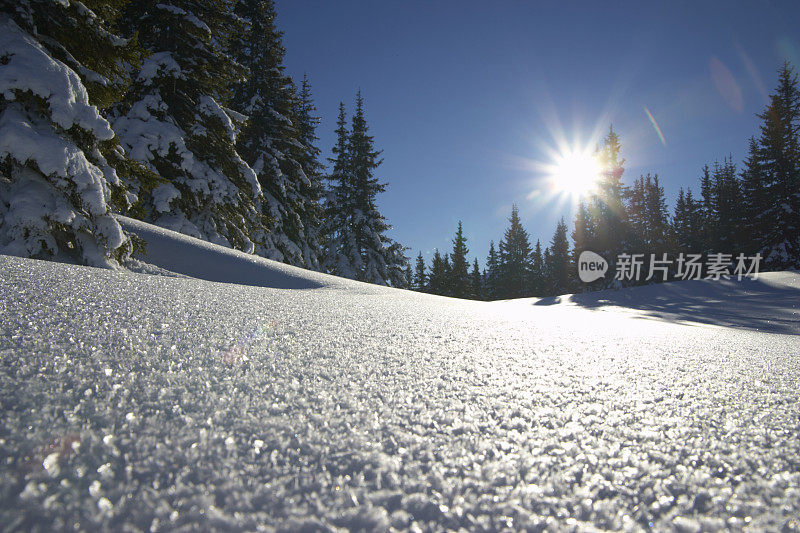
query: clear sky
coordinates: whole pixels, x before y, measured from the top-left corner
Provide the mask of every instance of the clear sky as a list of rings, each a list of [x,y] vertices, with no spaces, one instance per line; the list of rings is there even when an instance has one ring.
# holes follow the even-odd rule
[[[356,90],[362,89],[369,126],[384,160],[377,173],[389,185],[378,204],[393,228],[389,234],[407,247],[412,258],[421,250],[429,262],[434,248],[449,252],[458,220],[462,220],[470,251],[483,265],[490,239],[501,240],[513,202],[517,204],[524,224],[533,238],[549,242],[559,216],[566,216],[572,228],[571,201],[548,190],[542,167],[552,161],[554,150],[564,143],[593,147],[612,122],[620,137],[626,162],[625,183],[647,172],[659,174],[672,210],[679,186],[696,186],[702,165],[732,155],[737,164],[744,158],[749,136],[758,134],[758,117],[776,83],[776,71],[785,58],[800,66],[800,1],[617,2],[473,1],[276,0],[277,25],[284,33],[287,72],[299,81],[307,72],[322,122],[318,132],[324,156],[330,155],[339,100],[352,109]],[[663,142],[648,115],[648,111],[661,129]]]

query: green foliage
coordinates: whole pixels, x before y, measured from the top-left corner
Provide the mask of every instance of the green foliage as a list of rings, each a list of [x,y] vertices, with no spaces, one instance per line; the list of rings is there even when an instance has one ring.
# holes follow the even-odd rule
[[[509,225],[499,246],[498,263],[499,275],[498,285],[499,293],[497,297],[505,299],[529,296],[531,292],[532,271],[531,256],[531,248],[527,231],[523,227],[519,215],[518,208],[514,204],[509,221]]]
[[[472,285],[468,271],[469,266],[466,257],[469,252],[463,232],[461,220],[459,221],[457,231],[453,241],[453,250],[450,256],[450,267],[449,278],[447,282],[449,294],[455,297],[462,298],[469,298],[472,294]]]
[[[412,288],[417,291],[421,292],[425,292],[427,288],[427,280],[426,267],[422,253],[420,252],[417,257],[415,265],[414,278]]]

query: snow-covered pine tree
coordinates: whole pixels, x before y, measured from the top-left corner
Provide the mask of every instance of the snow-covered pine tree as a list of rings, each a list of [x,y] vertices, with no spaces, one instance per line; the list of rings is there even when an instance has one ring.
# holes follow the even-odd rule
[[[326,236],[323,263],[323,270],[332,274],[352,279],[356,278],[359,270],[363,267],[361,256],[358,252],[355,236],[351,222],[351,214],[354,210],[354,202],[355,194],[353,178],[350,169],[349,134],[344,103],[340,101],[336,132],[337,140],[332,150],[333,157],[327,160],[333,165],[331,171],[327,178],[329,182],[329,191],[324,204],[324,232]]]
[[[344,108],[341,104],[337,131],[337,144],[334,150],[333,170],[330,179],[333,183],[333,193],[329,198],[329,208],[331,228],[327,262],[332,272],[338,275],[381,285],[404,286],[406,282],[404,271],[406,260],[403,247],[385,235],[390,227],[376,206],[376,196],[387,187],[374,177],[374,172],[382,161],[378,159],[380,152],[373,149],[373,138],[369,133],[364,111],[364,101],[359,90],[349,133],[344,125]]]
[[[451,268],[448,282],[449,290],[452,296],[459,298],[469,298],[471,291],[471,283],[469,275],[469,265],[466,257],[469,252],[466,243],[466,239],[463,234],[462,222],[459,220],[456,234],[453,240],[453,250],[450,256],[450,262]]]
[[[322,217],[323,213],[322,202],[327,192],[323,180],[323,166],[320,160],[320,150],[316,144],[319,139],[316,134],[316,129],[320,122],[320,118],[316,114],[316,108],[313,102],[310,83],[306,75],[304,75],[295,114],[297,124],[298,140],[301,148],[297,158],[308,181],[301,181],[300,190],[304,201],[299,212],[304,225],[305,241],[301,243],[306,257],[306,267],[319,270],[324,240]]]
[[[504,234],[504,238],[499,245],[499,280],[500,298],[516,298],[530,296],[532,291],[531,280],[531,248],[527,231],[523,227],[519,215],[517,206],[513,205],[508,227]]]
[[[222,107],[232,83],[241,78],[244,72],[226,53],[225,44],[232,33],[240,33],[243,27],[226,2],[215,0],[132,0],[124,12],[124,26],[128,35],[136,34],[141,44],[149,53],[137,74],[128,98],[115,111],[114,128],[129,154],[163,178],[164,182],[151,190],[133,188],[140,198],[134,212],[135,217],[196,237],[249,252],[256,248],[253,239],[262,234],[265,220],[254,204],[262,191],[255,174],[235,151],[237,128],[228,111]]]
[[[110,212],[125,209],[128,201],[120,176],[134,177],[140,169],[126,159],[109,124],[98,111],[112,104],[126,91],[128,83],[124,65],[137,63],[138,54],[135,43],[119,38],[110,31],[123,2],[18,0],[0,3],[0,252],[20,256],[67,260],[95,266],[113,267],[130,254],[131,244]]]
[[[410,261],[407,260],[404,273],[404,278],[406,282],[403,286],[398,288],[409,289],[410,291],[414,275],[411,265]]]
[[[771,95],[768,107],[759,117],[763,121],[759,140],[760,166],[765,178],[764,187],[768,201],[763,218],[770,224],[761,245],[766,267],[772,269],[800,268],[800,93],[797,76],[790,64],[784,63],[780,70],[777,90]]]
[[[237,139],[238,152],[256,173],[264,195],[259,207],[270,220],[268,231],[256,248],[257,253],[289,264],[319,269],[319,247],[318,235],[321,188],[320,174],[321,168],[317,159],[319,150],[314,147],[316,119],[308,81],[304,80],[302,92],[298,95],[291,78],[284,74],[283,60],[285,52],[281,42],[282,33],[275,27],[275,11],[271,0],[237,0],[234,10],[245,26],[244,31],[232,38],[228,48],[239,63],[248,70],[247,76],[235,85],[231,107],[248,117]]]

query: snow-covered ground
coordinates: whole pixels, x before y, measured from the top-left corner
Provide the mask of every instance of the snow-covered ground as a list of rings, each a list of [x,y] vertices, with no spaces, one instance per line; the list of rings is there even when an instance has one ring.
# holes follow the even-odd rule
[[[121,222],[149,242],[140,271],[182,274],[174,276],[105,270],[0,255],[0,523],[6,529],[173,530],[187,525],[202,529],[459,529],[473,530],[671,528],[684,530],[800,528],[800,317],[800,274],[767,274],[756,282],[690,282],[552,299],[478,303],[383,288],[317,274],[231,251],[129,220]]]

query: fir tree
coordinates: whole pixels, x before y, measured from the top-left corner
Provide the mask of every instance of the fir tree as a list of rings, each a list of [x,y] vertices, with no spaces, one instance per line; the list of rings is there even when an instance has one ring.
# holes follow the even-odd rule
[[[768,107],[759,117],[763,121],[759,143],[759,168],[764,177],[764,193],[768,200],[763,217],[769,224],[762,243],[762,252],[767,267],[773,269],[800,268],[800,94],[797,77],[789,63],[785,63],[780,70],[777,90],[771,95]]]
[[[688,213],[688,206],[684,190],[681,186],[676,203],[672,223],[672,232],[675,246],[678,252],[686,253],[689,249],[688,241],[693,230],[690,224]]]
[[[701,191],[701,204],[702,224],[698,229],[703,237],[704,247],[703,252],[714,252],[717,239],[717,220],[716,197],[710,169],[708,165],[703,165],[701,181],[700,187]]]
[[[663,187],[660,186],[658,175],[651,176],[649,173],[645,179],[645,205],[644,238],[645,250],[652,253],[661,252],[665,252],[668,245],[668,233],[669,227],[667,207]]]
[[[349,214],[355,209],[354,204],[355,193],[353,180],[350,171],[347,119],[344,103],[340,101],[336,132],[337,140],[332,150],[333,157],[328,159],[333,167],[328,177],[329,192],[325,202],[325,226],[326,243],[324,254],[323,270],[344,277],[355,277],[355,269],[361,268],[361,258],[358,252]]]
[[[142,45],[150,54],[139,70],[127,99],[115,109],[114,127],[128,153],[166,181],[151,190],[130,186],[138,198],[135,216],[161,226],[252,253],[265,221],[255,205],[262,191],[255,173],[239,156],[235,147],[237,128],[229,113],[222,106],[229,94],[229,87],[245,73],[228,55],[225,46],[231,35],[242,33],[242,25],[225,3],[214,0],[133,0],[125,9],[124,24],[127,35],[137,35]]]
[[[417,257],[416,262],[414,274],[414,278],[413,289],[420,292],[425,292],[427,288],[427,282],[426,267],[422,252],[420,252]]]
[[[570,275],[571,269],[571,259],[567,234],[567,226],[565,221],[562,216],[556,227],[549,249],[547,269],[547,288],[550,294],[563,294],[569,291],[572,284],[572,279]]]
[[[595,251],[607,259],[612,266],[614,261],[625,245],[624,230],[627,220],[626,210],[623,202],[624,188],[622,181],[625,160],[620,157],[621,149],[620,139],[611,126],[603,142],[599,155],[599,162],[602,170],[598,185],[598,191],[594,199],[592,217],[595,223],[595,237],[596,241],[593,245]]]
[[[743,230],[741,189],[737,174],[736,166],[732,161],[732,157],[727,157],[722,164],[715,163],[714,170],[714,191],[716,199],[715,241],[713,246],[717,251],[735,254],[744,246]]]
[[[453,250],[450,256],[450,274],[448,282],[448,287],[450,295],[459,298],[469,298],[471,293],[471,283],[468,271],[469,264],[466,257],[469,252],[466,243],[466,239],[463,235],[462,223],[459,220],[456,234],[453,240]]]
[[[377,208],[375,197],[387,187],[374,177],[374,172],[382,161],[378,159],[380,152],[373,149],[373,137],[369,135],[364,112],[364,101],[359,90],[356,102],[356,108],[348,135],[343,123],[344,109],[341,105],[333,172],[330,180],[334,182],[334,192],[331,198],[332,221],[333,225],[331,243],[328,248],[328,263],[333,258],[333,272],[342,276],[378,284],[400,286],[406,283],[403,268],[405,260],[403,247],[389,238],[386,234],[390,227]]]
[[[275,10],[270,0],[239,0],[235,5],[236,14],[245,24],[245,32],[235,35],[228,47],[238,62],[248,70],[247,76],[235,85],[231,107],[249,117],[237,139],[237,149],[256,174],[263,193],[263,200],[259,201],[259,210],[268,217],[269,222],[256,250],[259,254],[294,265],[317,269],[319,265],[318,251],[319,201],[321,195],[320,166],[317,157],[319,151],[314,145],[316,120],[308,82],[304,79],[302,91],[298,96],[291,79],[284,74],[283,59],[285,52],[281,42],[282,35],[275,26]]]
[[[325,186],[323,182],[323,166],[319,159],[320,151],[316,144],[319,139],[315,133],[320,120],[316,115],[316,108],[313,101],[309,79],[304,75],[295,113],[300,151],[297,158],[307,179],[301,181],[300,191],[304,202],[298,211],[303,223],[306,238],[304,244],[304,255],[307,267],[316,269],[320,268],[321,254],[326,236],[324,234],[322,201],[325,195]],[[316,265],[313,259],[316,254]]]
[[[471,288],[471,293],[470,298],[478,300],[484,300],[483,279],[477,258],[475,258],[472,266],[472,270],[470,274]]]
[[[446,284],[447,268],[444,257],[443,259],[437,248],[434,252],[430,273],[428,279],[428,292],[433,294],[444,295],[446,292]]]
[[[572,271],[577,272],[579,258],[581,253],[591,249],[591,243],[595,241],[595,228],[587,206],[582,200],[577,207],[574,223],[574,229],[571,236],[574,244],[572,262]],[[539,280],[541,280],[541,264],[542,258],[541,245],[537,239],[536,250],[533,257],[533,272],[538,275]],[[541,290],[541,282],[534,284],[536,294]]]
[[[123,39],[112,33],[123,1],[49,2],[21,0],[2,4],[0,18],[0,127],[4,134],[0,149],[0,253],[49,259],[62,258],[89,265],[110,267],[127,258],[132,244],[111,214],[112,210],[125,210],[134,198],[127,194],[121,178],[141,184],[149,175],[125,157],[112,129],[101,113],[123,96],[129,84],[126,67],[137,63],[139,55],[135,42]]]
[[[441,292],[439,294],[446,296],[453,296],[453,289],[451,284],[452,276],[452,266],[449,259],[449,254],[442,255],[442,268],[443,272]]]
[[[531,294],[535,296],[543,295],[545,291],[546,269],[540,241],[538,238],[531,257],[532,276],[531,285]]]
[[[484,290],[486,299],[491,300],[498,299],[500,296],[500,288],[499,284],[500,278],[500,269],[499,258],[495,250],[494,241],[490,241],[490,245],[488,255],[486,262],[486,270],[484,278]]]
[[[749,141],[748,155],[744,162],[740,180],[742,197],[742,209],[741,216],[744,223],[743,250],[750,254],[754,254],[762,250],[762,243],[766,242],[769,228],[769,221],[765,218],[770,203],[766,189],[766,177],[761,164],[760,148],[755,138],[751,137]]]
[[[404,279],[405,283],[399,288],[408,289],[412,289],[413,275],[412,267],[411,266],[410,261],[407,261],[405,266]]]
[[[531,249],[528,234],[521,224],[517,207],[514,204],[509,221],[509,225],[499,246],[499,285],[501,298],[517,298],[531,295]]]
[[[634,249],[642,249],[646,230],[646,194],[644,177],[635,178],[633,185],[625,191],[626,207],[628,218],[628,244]]]
[[[671,229],[674,241],[674,245],[678,253],[701,253],[705,248],[705,241],[702,234],[697,229],[702,227],[703,219],[703,212],[701,203],[694,198],[690,187],[685,193],[682,187],[680,190],[671,224]]]

